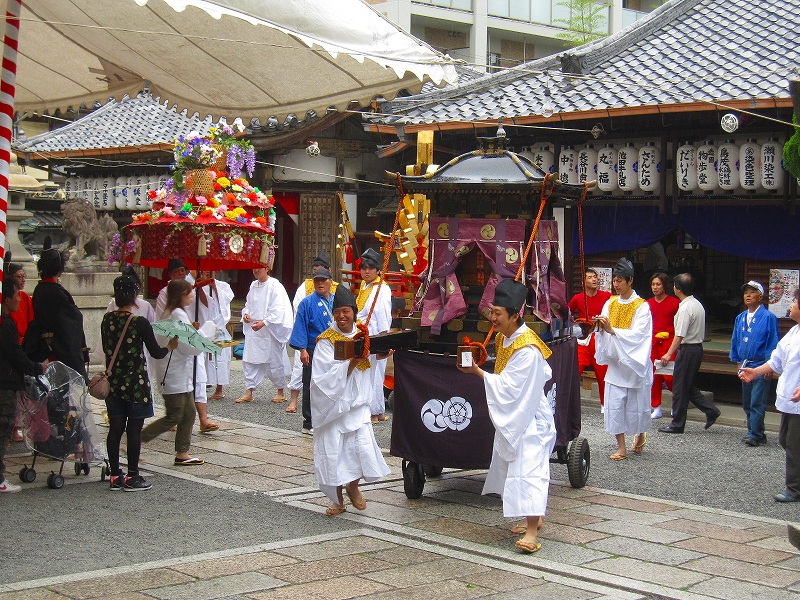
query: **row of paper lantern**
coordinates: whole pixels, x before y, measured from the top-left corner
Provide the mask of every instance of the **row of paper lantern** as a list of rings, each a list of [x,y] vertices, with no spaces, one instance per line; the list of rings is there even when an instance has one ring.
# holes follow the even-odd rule
[[[772,138],[767,142],[761,145],[754,139],[750,139],[738,146],[733,139],[726,140],[724,144],[716,145],[709,139],[698,147],[688,142],[683,143],[676,151],[676,178],[679,189],[683,191],[708,191],[723,190],[730,191],[739,188],[748,191],[754,191],[759,189],[778,190],[782,188],[784,173],[782,158],[783,154],[783,145],[778,142],[777,138]]]
[[[65,194],[67,198],[82,198],[92,203],[97,210],[122,210],[143,211],[149,209],[152,204],[149,198],[149,191],[164,187],[167,175],[139,174],[130,176],[110,177],[94,177],[74,176],[66,179],[64,185]]]
[[[526,157],[544,171],[551,173],[558,172],[559,179],[564,183],[577,184],[587,181],[596,180],[598,189],[604,192],[613,192],[618,190],[631,192],[639,190],[653,193],[660,188],[662,168],[660,148],[650,141],[638,149],[631,141],[617,149],[610,143],[598,151],[590,144],[580,149],[564,146],[558,156],[558,163],[550,145],[546,144],[533,146],[529,149],[524,149],[520,154]]]
[[[676,178],[679,189],[683,191],[706,191],[743,189],[748,191],[781,189],[783,181],[782,146],[774,137],[762,145],[751,139],[740,145],[731,140],[719,145],[710,140],[697,147],[688,142],[682,144],[676,151]],[[617,149],[610,142],[597,152],[590,143],[580,150],[566,145],[556,157],[550,144],[538,144],[519,152],[545,172],[558,173],[560,180],[565,183],[576,184],[597,179],[597,187],[601,192],[634,191],[654,192],[660,189],[662,169],[660,148],[650,141],[638,148],[630,141]]]

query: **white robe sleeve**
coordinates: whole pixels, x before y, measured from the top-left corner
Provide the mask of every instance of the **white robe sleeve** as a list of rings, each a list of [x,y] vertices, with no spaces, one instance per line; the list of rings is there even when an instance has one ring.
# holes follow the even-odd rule
[[[601,330],[596,333],[596,358],[598,363],[608,365],[617,362],[634,373],[638,377],[647,378],[648,374],[652,374],[653,366],[650,359],[652,346],[652,315],[647,303],[642,303],[636,310],[631,327],[627,329],[614,329],[615,336]],[[608,317],[609,301],[604,306],[601,314]]]
[[[276,279],[270,278],[271,284],[268,294],[266,314],[264,320],[269,334],[279,343],[284,344],[289,341],[294,323],[292,306],[287,293],[282,284]]]
[[[530,345],[515,351],[500,375],[485,373],[484,378],[489,413],[497,434],[496,439],[496,447],[501,457],[508,462],[514,460],[520,441],[537,414],[540,402],[545,402],[544,385],[553,375],[540,350]]]
[[[349,360],[334,360],[334,346],[329,339],[320,339],[316,346],[312,363],[312,372],[310,386],[312,421],[315,428],[323,428],[347,415],[352,410],[358,407],[368,405],[369,401],[368,391],[370,387],[366,383],[372,370],[362,371],[355,369],[348,375]],[[352,425],[356,429],[364,423],[356,422]]]

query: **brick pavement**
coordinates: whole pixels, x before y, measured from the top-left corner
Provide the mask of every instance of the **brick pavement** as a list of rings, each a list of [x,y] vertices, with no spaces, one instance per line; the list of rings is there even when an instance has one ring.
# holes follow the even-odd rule
[[[428,480],[423,498],[409,501],[404,495],[400,459],[386,456],[393,473],[388,480],[364,487],[369,506],[362,514],[352,508],[338,517],[361,525],[356,530],[103,570],[0,586],[0,599],[117,598],[135,599],[156,598],[426,598],[643,598],[800,598],[800,554],[787,542],[786,522],[592,488],[572,489],[566,482],[552,482],[548,512],[541,534],[542,550],[532,556],[515,552],[509,520],[503,518],[500,499],[481,496],[483,472],[445,470],[443,477]],[[219,488],[221,493],[258,492],[291,506],[322,514],[328,502],[314,486],[312,439],[297,432],[223,419],[220,432],[192,438],[193,455],[204,458],[207,464],[184,471],[172,465],[173,444],[167,435],[144,446],[143,470]],[[18,471],[26,456],[9,456],[9,472]],[[67,485],[96,481],[95,477],[77,478],[67,469]]]

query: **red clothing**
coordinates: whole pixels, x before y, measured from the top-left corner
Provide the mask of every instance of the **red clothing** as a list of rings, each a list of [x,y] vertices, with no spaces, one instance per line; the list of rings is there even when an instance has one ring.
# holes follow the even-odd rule
[[[660,359],[667,351],[671,345],[674,338],[674,317],[678,310],[680,302],[676,297],[668,295],[659,303],[653,297],[647,300],[653,319],[653,335],[651,355],[652,360]],[[655,408],[660,406],[663,386],[665,382],[668,389],[672,392],[672,376],[654,375],[653,384],[651,390],[651,406]],[[665,339],[656,339],[655,334],[666,331],[670,336]]]
[[[589,345],[585,346],[577,345],[579,375],[588,367],[591,366],[595,374],[598,386],[601,405],[604,405],[604,379],[607,369],[607,365],[598,365],[595,359],[595,345],[594,334],[592,334]],[[590,319],[600,314],[604,305],[612,297],[609,292],[598,290],[596,294],[588,297],[588,315],[586,315],[586,305],[583,292],[573,296],[568,305],[571,313],[577,312],[581,319]]]
[[[34,316],[33,306],[31,296],[20,289],[19,295],[20,301],[18,310],[9,314],[16,323],[19,334],[19,342],[21,345],[29,323],[33,320]]]

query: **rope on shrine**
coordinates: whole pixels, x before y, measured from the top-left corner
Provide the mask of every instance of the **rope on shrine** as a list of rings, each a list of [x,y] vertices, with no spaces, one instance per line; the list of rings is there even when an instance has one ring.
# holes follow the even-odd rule
[[[583,221],[583,204],[589,191],[589,184],[585,180],[583,193],[577,203],[578,213],[579,243],[579,253],[581,269],[582,287],[584,298],[584,309],[585,319],[582,318],[575,321],[580,324],[590,325],[591,323],[588,317],[589,313],[588,304],[588,298],[586,292],[585,274],[586,272],[584,246]]]
[[[546,202],[552,196],[556,183],[556,174],[546,173],[542,185],[540,196],[540,206],[519,267],[515,277],[515,281],[520,281],[531,249],[534,241],[538,233],[539,226]],[[492,324],[483,343],[476,341],[472,341],[468,336],[464,336],[463,341],[465,345],[478,348],[479,354],[477,364],[481,365],[488,359],[488,352],[486,348],[490,341],[495,330]],[[580,203],[585,198],[589,188],[587,183],[584,183],[584,190]],[[547,181],[553,178],[549,186]]]

